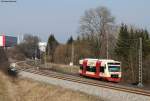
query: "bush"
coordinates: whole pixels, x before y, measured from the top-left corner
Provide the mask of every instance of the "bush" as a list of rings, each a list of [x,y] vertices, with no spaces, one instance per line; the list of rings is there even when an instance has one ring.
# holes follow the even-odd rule
[[[0,47],[0,70],[6,73],[7,73],[10,63],[9,62],[6,54],[3,47]]]

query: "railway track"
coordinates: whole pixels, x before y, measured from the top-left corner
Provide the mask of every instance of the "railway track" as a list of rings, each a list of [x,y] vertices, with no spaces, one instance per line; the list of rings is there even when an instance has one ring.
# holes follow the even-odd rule
[[[83,84],[90,85],[98,87],[102,87],[104,88],[111,89],[115,90],[120,91],[131,93],[138,94],[146,96],[149,96],[150,98],[150,91],[137,88],[128,87],[114,84],[110,83],[100,82],[94,80],[90,80],[83,78],[80,76],[70,75],[56,72],[52,71],[42,70],[37,70],[33,68],[22,68],[24,69],[19,69],[19,71],[23,71],[32,73],[44,76],[55,78],[63,80],[65,80],[69,81]]]

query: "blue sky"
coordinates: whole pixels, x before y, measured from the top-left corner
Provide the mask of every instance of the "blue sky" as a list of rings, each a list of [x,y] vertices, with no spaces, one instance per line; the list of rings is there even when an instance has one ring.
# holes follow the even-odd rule
[[[77,35],[77,31],[79,27],[79,22],[80,18],[84,13],[84,11],[89,9],[91,8],[95,8],[99,6],[105,6],[111,11],[112,15],[116,17],[116,23],[118,24],[122,22],[129,24],[131,24],[138,27],[146,28],[150,31],[150,14],[149,12],[150,8],[149,3],[150,5],[150,0],[17,0],[17,3],[0,3],[0,32],[5,32],[7,36],[8,35],[12,35],[16,36],[27,33],[37,35],[44,41],[46,41],[51,32],[52,33],[56,36],[56,37],[59,42],[65,42],[72,34],[75,38]]]

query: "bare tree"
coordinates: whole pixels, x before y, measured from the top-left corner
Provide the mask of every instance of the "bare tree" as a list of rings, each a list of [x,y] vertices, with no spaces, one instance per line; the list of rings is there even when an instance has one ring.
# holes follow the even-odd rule
[[[24,38],[23,42],[19,45],[18,46],[19,50],[28,58],[38,57],[39,53],[38,55],[39,51],[38,45],[39,39],[37,36],[28,35],[28,34],[24,36]]]
[[[109,10],[105,7],[99,7],[95,9],[91,9],[86,11],[85,12],[84,16],[81,17],[79,33],[81,34],[82,38],[90,40],[93,44],[92,44],[95,48],[99,56],[104,58],[105,57],[106,59],[106,52],[108,49],[108,45],[107,47],[108,43],[107,41],[108,39],[110,33],[111,35],[111,30],[114,24],[114,18],[111,14]]]

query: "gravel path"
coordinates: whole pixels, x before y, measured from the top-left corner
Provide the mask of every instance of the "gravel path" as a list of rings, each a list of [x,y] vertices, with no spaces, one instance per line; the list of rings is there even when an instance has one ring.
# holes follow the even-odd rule
[[[38,81],[50,84],[61,86],[65,88],[68,88],[74,90],[83,92],[89,94],[95,95],[101,97],[103,99],[110,101],[150,101],[150,97],[136,94],[124,92],[110,89],[99,87],[97,87],[89,85],[82,84],[74,82],[63,80],[58,79],[49,77],[43,76],[36,74],[26,72],[22,71],[18,74],[20,75],[24,77],[25,77]]]

